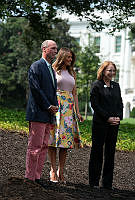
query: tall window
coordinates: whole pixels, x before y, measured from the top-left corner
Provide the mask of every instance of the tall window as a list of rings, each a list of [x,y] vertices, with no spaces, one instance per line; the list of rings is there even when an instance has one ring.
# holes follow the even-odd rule
[[[100,37],[95,37],[94,40],[95,45],[96,49],[96,53],[100,53]]]
[[[119,69],[117,69],[116,75],[114,79],[114,81],[119,82]]]
[[[116,36],[115,41],[115,51],[116,53],[121,51],[121,36]]]
[[[75,38],[79,45],[80,43],[80,38],[78,37],[79,38]]]

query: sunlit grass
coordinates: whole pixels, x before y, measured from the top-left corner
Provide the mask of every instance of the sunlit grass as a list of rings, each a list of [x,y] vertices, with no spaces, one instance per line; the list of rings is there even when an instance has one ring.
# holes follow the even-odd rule
[[[4,108],[0,108],[0,128],[3,129],[11,131],[24,132],[28,133],[28,122],[25,121],[25,113],[24,111],[20,111]]]
[[[0,108],[0,129],[3,129],[9,131],[14,131],[24,133],[28,133],[28,122],[26,122],[25,117],[25,111],[20,111],[12,109],[2,108]],[[116,147],[118,150],[135,151],[135,119],[133,118],[129,118],[131,119],[124,119],[121,123],[120,128],[119,126],[119,131],[117,143],[117,147]],[[92,117],[90,116],[88,116],[87,121],[86,119],[83,123],[79,123],[80,133],[81,131],[81,136],[83,144],[90,145],[91,145],[91,138],[92,132],[91,134]]]
[[[128,118],[130,119],[126,119],[122,120],[119,129],[118,138],[116,148],[119,150],[131,151],[135,151],[135,119],[133,118]],[[84,144],[92,145],[91,144],[91,139],[92,131],[91,133],[92,118],[90,115],[84,122],[79,124],[82,140]]]

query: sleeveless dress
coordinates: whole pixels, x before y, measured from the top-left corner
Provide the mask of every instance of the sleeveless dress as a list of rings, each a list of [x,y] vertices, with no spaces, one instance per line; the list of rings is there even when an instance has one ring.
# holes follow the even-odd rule
[[[55,147],[66,148],[80,148],[82,147],[82,143],[80,138],[80,134],[76,115],[74,102],[73,98],[72,91],[75,85],[75,82],[74,77],[71,76],[67,70],[62,70],[60,75],[56,73],[57,85],[57,92],[58,104],[59,108],[57,113],[56,114],[56,123],[52,125],[51,126],[50,137],[49,142],[49,146]]]

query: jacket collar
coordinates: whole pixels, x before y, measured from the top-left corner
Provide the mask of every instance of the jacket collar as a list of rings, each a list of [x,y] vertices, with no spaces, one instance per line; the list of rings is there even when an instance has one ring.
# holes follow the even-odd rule
[[[48,68],[49,63],[48,62],[48,66],[46,60],[43,58],[41,58],[40,61],[41,63],[46,65],[47,67],[47,72],[50,79],[52,83],[54,88],[57,89],[57,84],[55,76],[54,71],[53,72],[55,85],[54,85]]]

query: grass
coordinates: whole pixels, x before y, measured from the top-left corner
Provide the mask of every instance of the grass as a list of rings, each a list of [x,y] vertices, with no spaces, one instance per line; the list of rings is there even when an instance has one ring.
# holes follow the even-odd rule
[[[126,119],[122,120],[120,125],[119,130],[117,144],[116,146],[117,150],[131,151],[135,151],[135,118],[128,118],[130,119]],[[91,133],[92,117],[88,117],[88,120],[84,121],[84,122],[79,124],[80,132],[81,132],[82,140],[84,144],[91,145]]]
[[[0,108],[0,129],[3,129],[9,131],[14,131],[24,133],[28,133],[28,122],[25,121],[25,111],[21,111],[13,109],[9,109],[1,107]],[[118,137],[117,144],[116,148],[119,150],[131,151],[135,151],[135,119],[133,118],[129,118],[131,119],[123,119],[125,120],[121,121],[121,124],[119,128],[119,132]],[[83,144],[90,145],[91,145],[91,133],[92,117],[87,117],[89,118],[82,123],[79,123],[79,126],[81,134]]]
[[[133,118],[129,118],[131,119],[125,119],[122,121],[121,122],[119,129],[119,133],[117,143],[117,147],[118,149],[127,150],[135,150],[135,119]]]
[[[3,129],[7,130],[8,131],[15,131],[24,133],[28,133],[28,122],[25,121],[25,111],[19,111],[14,109],[2,108],[0,106],[0,128]]]

